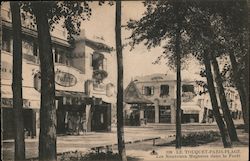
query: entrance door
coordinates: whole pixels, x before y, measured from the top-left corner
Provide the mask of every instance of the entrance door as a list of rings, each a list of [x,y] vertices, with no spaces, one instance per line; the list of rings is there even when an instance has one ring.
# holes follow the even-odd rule
[[[144,112],[145,118],[146,118],[148,123],[154,123],[155,121],[155,110],[154,106],[147,106]]]
[[[93,115],[91,123],[91,129],[94,131],[109,131],[110,129],[109,127],[111,123],[111,113],[110,115],[111,111],[110,108],[112,108],[108,105],[95,105],[93,110]]]
[[[159,113],[160,117],[160,121],[159,119],[160,123],[171,123],[171,110],[170,106],[159,106],[159,110],[161,111]]]
[[[31,109],[24,109],[23,112],[23,116],[24,126],[25,134],[26,136],[30,136],[32,137],[36,136],[36,118],[35,111]]]
[[[64,109],[60,108],[56,111],[57,117],[57,132],[58,134],[62,134],[66,132],[65,125],[65,119],[66,111]]]

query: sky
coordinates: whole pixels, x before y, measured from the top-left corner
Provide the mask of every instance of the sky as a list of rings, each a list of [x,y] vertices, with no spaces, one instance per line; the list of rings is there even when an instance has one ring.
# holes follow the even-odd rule
[[[131,51],[130,50],[130,46],[125,47],[123,51],[124,67],[124,87],[126,87],[131,80],[136,76],[140,76],[147,75],[155,73],[161,73],[165,74],[171,72],[169,68],[163,60],[160,64],[153,64],[151,63],[157,59],[157,57],[161,55],[163,51],[162,47],[153,48],[149,50],[142,44],[140,44]],[[105,43],[110,46],[115,47],[115,5],[109,6],[107,3],[102,6],[98,6],[98,2],[94,2],[89,5],[92,9],[92,15],[89,21],[84,21],[81,26],[82,30],[84,29],[86,37],[96,40],[95,36],[103,37]],[[142,17],[145,10],[142,1],[122,1],[122,25],[125,25],[129,19],[134,19],[138,20]],[[108,65],[109,78],[113,83],[116,79],[116,59],[115,52],[113,52],[111,57],[112,61]],[[126,39],[130,36],[131,31],[125,30],[125,28],[122,28],[122,43],[125,44],[130,40]],[[191,66],[191,69],[198,69],[196,68]],[[190,71],[186,73],[190,73]]]

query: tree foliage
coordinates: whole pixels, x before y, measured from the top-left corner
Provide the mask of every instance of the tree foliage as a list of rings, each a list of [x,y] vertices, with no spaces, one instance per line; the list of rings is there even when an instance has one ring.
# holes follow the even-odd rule
[[[74,36],[79,35],[81,30],[80,31],[81,24],[83,21],[91,19],[90,18],[92,13],[92,9],[90,7],[90,3],[94,1],[88,1],[84,0],[86,1],[51,1],[43,2],[43,5],[45,5],[47,10],[43,12],[47,13],[50,30],[53,31],[59,24],[63,25],[61,26],[66,29],[68,37],[67,37],[69,42],[72,43],[74,40]],[[28,18],[32,20],[31,23],[32,25],[36,24],[34,16],[34,8],[32,7],[32,3],[37,3],[35,2],[27,2],[23,1],[22,4],[22,8],[24,12],[22,15],[24,19]],[[99,3],[100,6],[106,3],[104,0],[100,0]],[[110,5],[114,5],[112,1],[110,1],[106,2]]]
[[[182,24],[181,30],[180,31],[181,35],[180,40],[181,47],[182,49],[181,58],[182,63],[186,60],[182,58],[187,56],[188,52],[186,44],[190,40],[186,34],[185,28],[187,25],[187,17],[190,13],[189,9],[191,4],[186,1],[179,3],[179,21],[174,13],[174,7],[175,1],[147,1],[143,3],[147,10],[144,12],[143,17],[139,20],[129,20],[125,29],[132,30],[132,35],[128,38],[132,40],[129,44],[130,44],[132,50],[138,43],[143,43],[149,49],[153,47],[159,46],[163,46],[164,50],[164,56],[160,56],[156,62],[157,63],[162,58],[169,58],[169,65],[174,68],[176,63],[175,46],[175,38],[176,34],[175,31],[178,25],[177,26],[178,21]]]
[[[81,22],[85,20],[90,18],[91,14],[91,9],[89,6],[89,2],[85,1],[77,1],[73,2],[67,1],[52,1],[48,2],[43,2],[43,5],[45,5],[47,10],[43,12],[47,13],[50,30],[53,31],[58,24],[62,21],[62,27],[67,29],[68,36],[68,40],[71,41],[73,40],[73,36],[75,35],[79,35],[80,31]],[[33,18],[34,10],[33,6],[32,8],[32,3],[37,3],[35,2],[23,2],[22,4],[22,8],[26,13],[30,13],[31,14],[29,18]],[[34,23],[36,23],[35,20],[34,18]]]

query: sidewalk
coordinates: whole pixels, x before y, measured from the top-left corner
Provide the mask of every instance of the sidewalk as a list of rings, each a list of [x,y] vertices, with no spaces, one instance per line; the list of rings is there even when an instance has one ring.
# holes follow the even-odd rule
[[[57,153],[61,153],[69,151],[87,151],[94,147],[110,145],[114,145],[117,144],[117,136],[115,128],[114,131],[108,133],[104,133],[92,132],[81,135],[76,136],[70,135],[58,136],[57,139]],[[125,132],[125,141],[128,142],[132,142],[130,143],[141,141],[145,139],[149,140],[156,137],[160,137],[167,134],[161,133],[156,132],[158,131],[154,131],[147,129],[139,128],[141,129],[135,128],[131,128],[127,129],[126,127]],[[36,139],[25,139],[26,147],[26,158],[36,158],[38,155],[38,137],[34,138]],[[3,158],[6,160],[13,160],[14,152],[14,140],[4,140],[3,143]]]
[[[180,149],[176,149],[172,146],[166,146],[162,147],[156,146],[152,146],[151,142],[144,142],[132,145],[126,146],[127,156],[135,157],[147,161],[155,161],[159,160],[170,161],[186,161],[190,160],[195,161],[212,161],[214,160],[221,161],[225,160],[230,161],[248,161],[249,155],[248,150],[249,152],[249,134],[244,132],[244,130],[238,129],[237,131],[240,142],[234,142],[232,148],[224,148],[221,140],[217,140],[217,141],[195,147],[183,147]],[[152,153],[153,150],[158,154],[154,155]]]
[[[153,150],[157,150],[163,151],[172,147],[161,147],[153,146],[153,142],[152,139],[155,138],[168,139],[169,141],[174,140],[175,130],[166,125],[161,128],[149,128],[127,127],[125,129],[125,141],[126,143],[127,155],[142,157],[149,155]],[[91,132],[84,135],[74,136],[70,135],[60,136],[57,137],[57,150],[58,154],[65,152],[72,151],[81,151],[86,152],[92,148],[100,146],[113,145],[114,150],[117,151],[117,139],[116,128],[112,128],[112,132],[106,133]],[[26,139],[26,158],[36,158],[38,155],[38,137],[34,139]],[[4,160],[13,160],[14,152],[14,140],[5,140],[3,143],[3,156]],[[217,126],[195,126],[184,126],[182,130],[183,134],[195,131],[213,130],[217,131],[218,130]],[[242,130],[238,130],[238,134],[241,141],[236,147],[240,147],[247,146],[249,137],[247,133],[243,133]],[[206,148],[216,147],[223,148],[221,141],[219,141],[200,146]],[[159,143],[160,140],[156,140],[156,144]]]

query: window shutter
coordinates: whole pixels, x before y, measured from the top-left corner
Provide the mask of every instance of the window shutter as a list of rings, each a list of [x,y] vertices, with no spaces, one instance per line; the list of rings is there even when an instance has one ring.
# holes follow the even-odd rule
[[[151,86],[151,95],[154,95],[154,86]]]
[[[142,86],[142,95],[146,94],[145,93],[145,88],[146,87]]]

